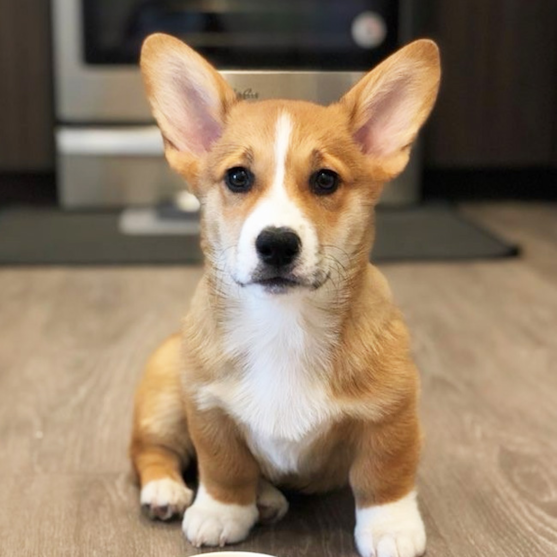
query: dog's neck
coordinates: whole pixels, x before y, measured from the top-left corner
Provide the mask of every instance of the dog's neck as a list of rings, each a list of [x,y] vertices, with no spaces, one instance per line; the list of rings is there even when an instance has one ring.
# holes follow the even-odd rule
[[[340,335],[343,324],[355,306],[364,288],[364,279],[368,264],[367,257],[348,268],[343,269],[342,273],[335,273],[319,289],[300,288],[281,294],[270,294],[255,286],[241,286],[234,282],[231,277],[222,273],[208,262],[206,271],[211,299],[211,304],[215,310],[215,315],[221,322],[229,322],[239,315],[250,315],[261,320],[263,326],[263,317],[271,321],[275,315],[280,324],[279,318],[305,325],[316,334],[327,334],[331,339]]]

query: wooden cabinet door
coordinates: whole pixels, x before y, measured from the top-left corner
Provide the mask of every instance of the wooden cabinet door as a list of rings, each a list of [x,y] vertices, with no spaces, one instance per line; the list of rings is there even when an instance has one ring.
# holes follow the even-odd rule
[[[0,0],[0,172],[13,172],[52,171],[54,166],[53,113],[49,2],[45,0]]]
[[[426,143],[428,165],[439,166],[522,167],[532,165],[546,166],[557,162],[557,0],[432,0],[431,34],[439,43],[442,51],[443,79],[438,103],[429,126]]]

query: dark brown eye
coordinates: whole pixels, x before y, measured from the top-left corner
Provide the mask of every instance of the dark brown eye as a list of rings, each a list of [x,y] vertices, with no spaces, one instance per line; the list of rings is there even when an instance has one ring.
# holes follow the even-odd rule
[[[310,179],[310,184],[315,194],[322,195],[326,195],[334,193],[338,188],[340,180],[338,174],[331,170],[325,169],[321,169],[313,173]]]
[[[247,169],[243,167],[234,167],[226,171],[225,178],[225,182],[227,186],[232,192],[239,193],[247,192],[251,189],[254,179],[253,174]]]

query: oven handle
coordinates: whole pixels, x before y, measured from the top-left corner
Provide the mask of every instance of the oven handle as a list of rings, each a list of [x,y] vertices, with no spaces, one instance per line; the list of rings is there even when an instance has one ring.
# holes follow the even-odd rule
[[[85,127],[81,128],[74,127],[70,128],[62,127],[56,130],[56,141],[58,152],[64,154],[91,156],[162,156],[164,152],[163,141],[159,127],[154,126],[130,126],[114,128]]]

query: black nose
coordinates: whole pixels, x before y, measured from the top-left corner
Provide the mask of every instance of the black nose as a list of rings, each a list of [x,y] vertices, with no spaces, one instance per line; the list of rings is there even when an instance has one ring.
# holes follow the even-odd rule
[[[291,229],[284,227],[267,227],[258,236],[255,244],[258,255],[261,261],[269,265],[278,267],[285,266],[293,262],[299,253],[300,249],[301,241],[298,235]]]

